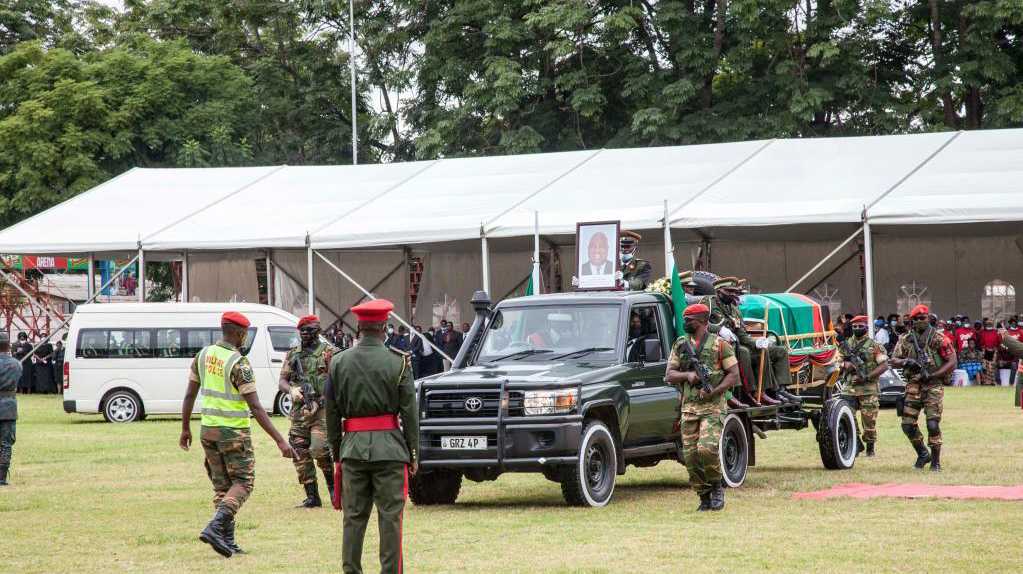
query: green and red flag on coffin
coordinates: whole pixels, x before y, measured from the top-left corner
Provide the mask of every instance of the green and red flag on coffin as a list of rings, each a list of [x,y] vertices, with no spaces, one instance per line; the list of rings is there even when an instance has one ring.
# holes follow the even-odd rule
[[[835,344],[829,309],[807,296],[796,293],[780,293],[776,294],[751,294],[743,296],[740,306],[741,313],[745,319],[763,320],[767,309],[767,330],[775,334],[781,343],[788,345],[791,363],[797,364],[810,359],[818,363],[830,361],[834,354]]]

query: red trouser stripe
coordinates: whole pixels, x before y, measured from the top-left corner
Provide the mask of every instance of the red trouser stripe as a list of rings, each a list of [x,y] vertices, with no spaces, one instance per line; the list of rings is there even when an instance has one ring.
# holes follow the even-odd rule
[[[347,418],[343,421],[343,432],[365,432],[395,430],[399,428],[397,415],[392,414],[372,416]]]

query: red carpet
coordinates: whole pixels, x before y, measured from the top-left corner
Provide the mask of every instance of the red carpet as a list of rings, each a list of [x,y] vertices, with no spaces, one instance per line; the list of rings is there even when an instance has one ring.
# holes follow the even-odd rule
[[[840,497],[849,497],[859,499],[879,497],[911,498],[987,499],[992,500],[1023,500],[1023,485],[1011,486],[932,485],[926,484],[901,484],[893,483],[876,485],[856,483],[835,486],[826,490],[796,493],[792,496],[797,499],[819,500]]]

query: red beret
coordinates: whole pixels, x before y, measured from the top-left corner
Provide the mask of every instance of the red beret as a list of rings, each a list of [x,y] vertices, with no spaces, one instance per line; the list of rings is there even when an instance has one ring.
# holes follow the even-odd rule
[[[869,323],[869,318],[865,315],[859,315],[852,318],[851,323],[856,325],[857,323],[865,325]]]
[[[249,320],[241,313],[232,311],[224,312],[221,319],[221,325],[229,324],[233,324],[247,329],[251,324]]]
[[[308,315],[299,319],[297,324],[297,328],[301,329],[303,327],[311,323],[319,323],[320,321],[319,317],[315,315]]]
[[[383,322],[387,320],[388,316],[394,307],[393,303],[385,299],[375,299],[351,308],[351,312],[355,314],[360,322]]]
[[[920,304],[914,307],[909,314],[910,318],[914,318],[920,315],[925,315],[925,316],[929,315],[930,311],[927,305]]]
[[[710,312],[709,308],[703,304],[698,303],[687,306],[683,314],[685,316],[691,316],[701,314],[709,314]]]

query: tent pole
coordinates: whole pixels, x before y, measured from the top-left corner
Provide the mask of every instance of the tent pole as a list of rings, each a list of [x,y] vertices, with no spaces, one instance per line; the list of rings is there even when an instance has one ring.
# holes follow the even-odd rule
[[[139,303],[145,303],[145,298],[146,283],[145,276],[145,265],[144,252],[140,244],[138,251],[138,280],[136,288]]]
[[[488,294],[491,292],[490,287],[490,267],[489,258],[488,239],[482,225],[481,228],[481,254],[482,268],[483,290]]]
[[[346,280],[363,293],[368,298],[375,301],[377,297],[367,290],[339,267],[319,252],[315,252],[318,257]],[[428,344],[432,349],[440,354],[446,360],[453,362],[452,358],[434,344],[424,337],[423,340],[424,344]],[[410,333],[416,333],[415,329],[399,315],[392,311],[389,315],[406,327]],[[310,253],[314,252],[310,247]]]
[[[184,251],[182,261],[182,271],[181,294],[182,302],[187,302],[190,300],[189,289],[189,282],[188,278],[189,270],[189,255],[188,251]]]
[[[792,284],[785,292],[787,293],[791,292],[825,264],[829,260],[845,247],[861,233],[865,228],[859,228],[822,259],[817,264],[801,277]]]
[[[868,327],[870,336],[873,337],[874,333],[874,304],[873,281],[872,238],[870,224],[865,206],[863,213],[863,225],[864,261],[866,312],[868,319]]]
[[[315,309],[314,272],[313,251],[307,234],[307,274],[308,314],[315,314]]]
[[[540,281],[540,240],[539,211],[534,211],[534,242],[533,265],[532,273],[533,287],[533,294],[539,294],[543,293]]]
[[[95,257],[94,253],[90,253],[88,257],[87,298],[91,299],[93,297],[95,290]]]
[[[273,278],[274,274],[272,261],[270,256],[270,252],[268,249],[265,253],[266,282],[267,294],[267,305],[274,306],[274,291]]]
[[[668,200],[664,199],[664,217],[663,221],[664,233],[665,265],[665,273],[670,277],[675,266],[673,254],[673,246],[671,238],[668,205]]]

